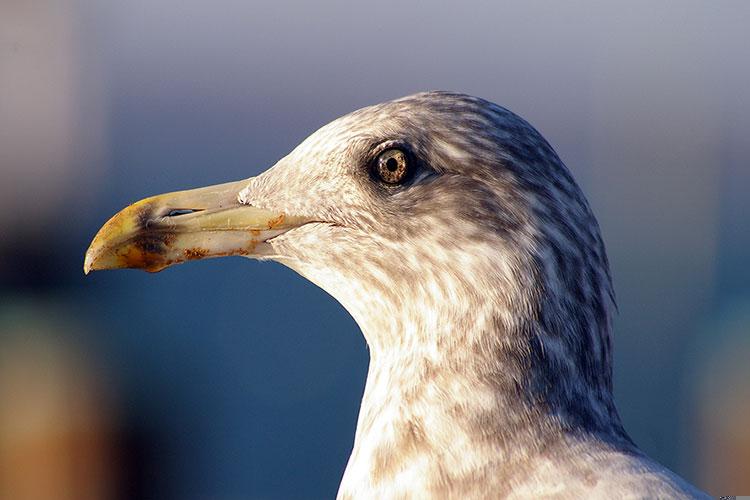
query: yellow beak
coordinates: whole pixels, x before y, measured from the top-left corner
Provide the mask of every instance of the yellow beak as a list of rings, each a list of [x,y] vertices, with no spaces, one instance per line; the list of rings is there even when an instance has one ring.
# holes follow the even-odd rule
[[[235,255],[263,257],[273,252],[268,240],[293,228],[303,225],[312,220],[240,204],[237,200],[238,194],[250,181],[244,180],[214,186],[153,196],[130,205],[113,216],[97,233],[86,252],[84,263],[84,274],[94,270],[129,268],[143,269],[150,272],[156,272],[172,265],[190,260]]]

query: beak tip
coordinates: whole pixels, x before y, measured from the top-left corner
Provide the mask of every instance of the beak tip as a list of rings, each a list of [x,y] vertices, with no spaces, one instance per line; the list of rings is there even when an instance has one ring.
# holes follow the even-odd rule
[[[94,271],[93,264],[93,259],[91,254],[90,249],[86,252],[84,260],[83,269],[84,275],[88,275],[93,269]]]

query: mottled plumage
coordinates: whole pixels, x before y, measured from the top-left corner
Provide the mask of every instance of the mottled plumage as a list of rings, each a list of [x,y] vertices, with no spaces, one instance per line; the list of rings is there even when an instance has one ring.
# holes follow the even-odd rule
[[[324,126],[240,193],[242,203],[305,215],[322,223],[305,225],[271,240],[277,259],[327,290],[347,308],[362,329],[371,351],[371,362],[353,450],[339,493],[340,498],[447,497],[459,498],[619,496],[672,497],[701,495],[698,491],[639,451],[622,428],[612,397],[611,317],[615,302],[606,255],[596,220],[579,188],[552,148],[533,127],[511,112],[482,99],[445,92],[429,92],[362,109]],[[367,172],[368,157],[384,143],[408,147],[420,163],[411,183],[394,188],[378,185]]]
[[[623,429],[612,396],[612,315],[615,305],[608,263],[596,219],[571,175],[550,146],[533,127],[509,111],[479,98],[444,92],[428,92],[361,109],[323,127],[265,173],[249,180],[146,198],[124,209],[102,227],[85,256],[84,271],[130,267],[156,271],[179,262],[215,256],[237,255],[276,260],[296,270],[337,298],[359,324],[370,348],[371,360],[352,453],[339,489],[339,499],[426,498],[487,499],[504,498],[677,498],[700,497],[704,494],[640,452]]]

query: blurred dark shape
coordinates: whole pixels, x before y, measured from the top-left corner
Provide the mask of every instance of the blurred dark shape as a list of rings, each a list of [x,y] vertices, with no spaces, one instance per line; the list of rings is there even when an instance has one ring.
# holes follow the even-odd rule
[[[57,238],[59,230],[50,223],[45,224],[41,223],[31,231],[25,231],[22,227],[15,231],[11,230],[6,233],[8,237],[0,240],[0,263],[5,263],[0,265],[0,294],[8,294],[26,293],[33,294],[63,288],[69,285],[70,276],[68,263],[63,261],[63,256],[67,254],[63,249],[66,243]],[[45,225],[50,226],[48,231],[40,231]],[[49,245],[50,239],[57,240],[55,244]],[[40,232],[44,233],[48,237],[43,237]]]
[[[164,463],[159,460],[159,452],[169,448],[163,442],[163,435],[156,429],[150,429],[145,425],[132,422],[127,422],[117,435],[116,449],[118,458],[117,463],[118,481],[117,485],[118,500],[145,500],[166,498],[163,489],[164,479],[159,477],[165,472]]]

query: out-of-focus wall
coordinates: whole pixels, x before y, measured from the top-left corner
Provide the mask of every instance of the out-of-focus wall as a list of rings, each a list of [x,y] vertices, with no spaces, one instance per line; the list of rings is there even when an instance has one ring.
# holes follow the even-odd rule
[[[0,498],[316,498],[333,496],[348,456],[367,364],[366,346],[349,315],[325,293],[278,265],[235,259],[201,262],[152,275],[130,272],[81,275],[83,253],[96,229],[117,209],[148,194],[248,177],[270,166],[316,128],[352,109],[423,89],[450,89],[486,97],[522,115],[540,130],[575,174],[598,215],[612,264],[620,311],[616,324],[616,398],[628,431],[649,454],[715,495],[749,491],[750,446],[742,417],[750,402],[747,370],[749,321],[750,175],[750,67],[747,63],[750,4],[743,2],[630,2],[627,7],[598,3],[466,3],[451,5],[394,2],[346,3],[49,0],[0,2]]]

